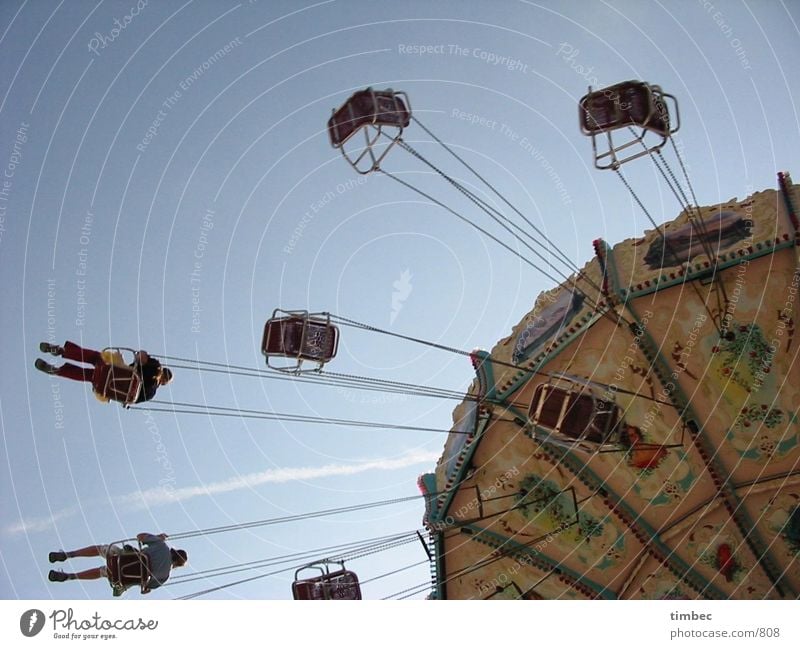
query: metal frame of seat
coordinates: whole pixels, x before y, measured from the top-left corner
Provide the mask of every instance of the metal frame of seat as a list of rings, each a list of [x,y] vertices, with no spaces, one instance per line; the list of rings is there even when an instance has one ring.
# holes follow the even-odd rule
[[[293,599],[298,600],[361,600],[362,596],[357,575],[353,572],[345,569],[344,562],[324,560],[301,567],[295,573],[295,577],[292,587]],[[315,569],[320,571],[320,575],[312,578],[304,579],[299,578],[300,572],[309,569]],[[330,572],[330,564],[340,565],[340,570]]]
[[[338,327],[332,324],[328,313],[310,313],[306,311],[287,311],[275,308],[271,317],[265,324],[261,346],[261,350],[265,357],[268,367],[275,370],[297,374],[314,371],[318,372],[337,354],[339,335]],[[295,351],[288,350],[285,344],[285,333],[287,325],[301,323],[302,327]],[[292,365],[277,365],[270,361],[275,358],[295,359]],[[316,363],[316,367],[303,370],[302,365],[305,361]],[[327,339],[330,334],[332,340]]]
[[[664,93],[659,86],[632,80],[594,91],[589,86],[589,92],[579,101],[579,120],[581,129],[584,134],[591,136],[595,167],[599,169],[616,169],[624,163],[660,150],[667,141],[680,128],[680,119],[677,101],[674,96]],[[612,133],[624,128],[629,128],[630,137],[620,144],[615,143]],[[607,147],[599,153],[597,138],[605,134]],[[668,111],[667,100],[671,100],[674,109]],[[634,152],[630,148],[638,145],[642,147]],[[648,134],[652,134],[660,139],[654,141]],[[603,119],[597,117],[602,111]]]
[[[124,548],[119,552],[109,553],[107,557],[107,574],[110,585],[115,592],[123,591],[132,586],[138,585],[142,594],[144,594],[151,574],[148,556],[142,552],[142,544],[138,543],[138,549],[126,550],[124,541],[118,541],[110,545]],[[123,565],[122,560],[127,559],[133,559],[135,556],[135,561],[131,561]],[[127,570],[132,566],[138,567],[135,571]]]
[[[619,451],[624,449],[620,442],[619,431],[623,423],[615,399],[600,399],[595,392],[600,386],[590,381],[563,374],[552,375],[548,382],[540,384],[535,389],[528,412],[529,421],[535,438],[567,448],[583,450],[589,452]],[[576,436],[567,434],[563,429],[568,423],[568,418],[576,416],[575,408],[580,407],[588,399],[591,404],[591,413],[582,431]],[[546,415],[545,406],[549,396],[559,392],[564,395],[555,421],[546,423],[544,419]],[[602,413],[606,413],[604,425],[598,430],[600,439],[590,439],[589,436],[595,432],[590,430]],[[549,434],[541,435],[540,430],[546,430]]]
[[[380,164],[391,148],[401,137],[404,129],[409,125],[411,116],[410,102],[406,93],[390,89],[379,91],[368,88],[352,95],[342,106],[332,111],[332,115],[328,122],[328,132],[332,147],[340,150],[347,161],[358,173],[364,175],[379,169]],[[365,140],[363,148],[357,156],[346,150],[345,145],[359,131],[363,131]],[[378,153],[374,150],[382,135],[387,136],[391,141],[382,152]],[[392,136],[385,131],[386,128],[396,129],[396,133]],[[366,160],[367,165],[362,164]]]
[[[128,408],[137,402],[143,388],[143,382],[141,374],[128,364],[118,365],[113,363],[103,362],[95,365],[92,381],[93,390],[99,395],[107,399],[121,403],[123,407]],[[121,347],[108,347],[103,349],[103,353],[117,353],[122,359],[122,352],[137,353],[133,349]]]

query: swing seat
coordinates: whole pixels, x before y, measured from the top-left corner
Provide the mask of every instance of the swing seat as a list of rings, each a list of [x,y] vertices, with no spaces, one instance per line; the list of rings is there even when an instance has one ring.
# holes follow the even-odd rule
[[[663,92],[659,86],[633,80],[620,83],[601,90],[591,91],[579,101],[579,119],[582,132],[592,137],[596,167],[600,169],[617,168],[623,163],[659,150],[666,142],[668,137],[679,129],[677,102],[673,96]],[[628,136],[619,138],[622,142],[615,142],[611,132],[628,128]],[[601,135],[606,135],[607,147],[599,153],[596,138]],[[667,104],[667,98],[674,104],[675,120],[671,119]],[[648,134],[653,134],[656,139],[648,138]]]
[[[150,575],[149,558],[143,553],[131,548],[117,553],[110,553],[107,559],[107,571],[109,582],[115,594],[122,592],[132,586],[140,586],[140,592],[144,592]]]
[[[614,402],[602,399],[596,396],[588,385],[562,379],[559,383],[553,382],[538,385],[535,390],[528,413],[529,419],[535,428],[544,429],[549,435],[543,440],[570,448],[581,448],[585,450],[596,450],[605,445],[616,443],[611,439],[618,431],[620,421],[619,410]]]
[[[136,403],[142,388],[141,378],[132,367],[122,364],[113,364],[106,362],[95,365],[92,380],[93,390],[100,399],[120,402],[126,407]]]
[[[298,600],[362,600],[358,576],[353,572],[345,569],[343,563],[339,564],[341,568],[331,573],[328,562],[320,564],[311,564],[296,571],[295,580],[292,585],[293,599]],[[299,579],[299,572],[310,569],[319,570],[321,574],[317,576],[303,579]]]
[[[328,314],[310,314],[304,311],[282,311],[276,308],[272,317],[266,322],[262,339],[261,349],[267,360],[267,365],[273,369],[298,373],[302,371],[318,371],[335,356],[338,348],[338,328],[331,323]],[[277,357],[288,359],[293,362],[277,366],[272,364],[270,360]],[[313,362],[318,366],[312,370],[301,370],[303,361]]]
[[[581,128],[586,135],[631,126],[636,126],[654,131],[665,137],[669,132],[669,114],[662,98],[663,94],[658,86],[651,86],[641,81],[628,81],[606,88],[588,93],[580,101]]]
[[[391,148],[400,138],[403,131],[410,123],[411,114],[407,96],[402,92],[396,92],[390,89],[379,91],[368,88],[354,94],[339,108],[334,110],[327,126],[331,145],[341,150],[344,157],[359,174],[367,174],[379,168],[380,163]],[[356,144],[350,152],[345,150],[345,145],[359,130],[364,132],[364,143],[360,149]],[[388,141],[381,141],[381,136],[386,136]]]
[[[331,143],[334,148],[339,148],[360,129],[369,126],[383,127],[388,126],[402,129],[408,126],[410,122],[410,112],[400,95],[405,93],[396,93],[390,89],[382,91],[376,91],[371,88],[367,88],[352,95],[339,109],[334,111],[328,122],[328,131]]]

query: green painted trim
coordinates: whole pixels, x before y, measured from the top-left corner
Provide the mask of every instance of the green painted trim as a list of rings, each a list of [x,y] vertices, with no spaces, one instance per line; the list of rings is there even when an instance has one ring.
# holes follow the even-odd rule
[[[477,350],[471,353],[471,358],[474,354],[480,361],[480,365],[474,369],[480,388],[480,392],[483,396],[483,400],[495,402],[496,387],[496,380],[494,375],[493,360],[490,354],[484,350]]]
[[[675,286],[707,276],[712,272],[710,268],[698,268],[700,265],[694,265],[695,271],[672,279],[665,275],[657,276],[656,280],[644,280],[652,282],[652,286],[635,291],[630,291],[626,289],[619,289],[622,301],[638,298]],[[741,255],[730,253],[720,255],[720,259],[731,258],[722,263],[717,264],[717,274],[724,270],[741,264],[744,259],[748,261],[772,254],[780,250],[795,247],[795,241],[791,239],[777,244],[764,242],[754,243],[752,253]]]
[[[594,491],[602,488],[614,502],[614,507],[623,510],[626,516],[632,523],[622,522],[629,527],[633,524],[648,536],[648,543],[653,544],[662,555],[667,566],[680,580],[694,590],[701,594],[711,592],[717,599],[726,599],[727,595],[713,586],[703,577],[694,571],[691,566],[675,555],[672,549],[661,541],[655,528],[651,526],[622,498],[608,487],[594,472],[590,470],[583,459],[578,457],[571,451],[545,442],[543,445],[553,457],[558,459],[560,464],[566,465],[568,469]],[[612,249],[605,245],[606,259],[606,274],[611,288],[615,294],[619,295],[623,303],[633,315],[637,323],[641,326],[641,322],[630,307],[625,297],[620,295],[617,268]],[[647,344],[652,348],[656,347],[645,330],[642,336],[647,335]],[[689,403],[680,392],[685,403]],[[660,356],[656,350],[655,355]]]
[[[600,489],[605,491],[608,499],[613,501],[614,508],[624,510],[626,517],[630,518],[631,524],[623,519],[623,524],[630,529],[634,526],[647,535],[647,543],[652,543],[662,555],[668,569],[684,583],[701,595],[708,593],[710,597],[717,599],[727,599],[728,595],[710,584],[703,576],[695,572],[693,568],[674,553],[673,549],[669,547],[661,540],[657,530],[647,523],[636,510],[631,507],[625,500],[612,490],[582,460],[566,449],[545,444],[547,451],[556,459],[594,492]],[[609,514],[614,517],[614,513],[609,506]]]
[[[568,345],[581,336],[599,320],[604,315],[605,311],[601,312],[589,313],[581,317],[582,323],[573,333],[564,335],[559,340],[555,348],[549,353],[540,357],[536,362],[535,366],[528,370],[520,370],[509,387],[504,390],[498,391],[497,398],[505,401],[535,374],[540,371],[543,366],[561,353]]]
[[[515,416],[523,421],[527,421],[528,417],[527,413],[521,411],[517,408],[506,403],[503,403],[504,408]]]
[[[436,478],[435,473],[427,473],[420,476],[419,480],[425,488],[425,491],[424,495],[426,499],[426,519],[431,520],[435,515],[435,510],[438,509],[437,504],[438,496],[429,494],[437,494]]]
[[[446,578],[444,549],[443,536],[443,532],[438,532],[433,535],[434,545],[434,587],[433,592],[435,599],[442,600],[446,600]]]
[[[446,515],[458,488],[470,463],[472,457],[479,444],[488,425],[491,420],[491,415],[482,419],[479,418],[475,438],[462,450],[461,457],[463,460],[461,466],[452,477],[453,481],[453,485],[449,490],[441,507],[437,508],[436,516],[432,517],[431,521],[434,525],[440,523],[446,519]],[[450,476],[445,478],[449,480]]]
[[[606,277],[607,277],[612,291],[617,298],[623,303],[626,301],[626,297],[619,284],[617,266],[613,251],[613,248],[601,240],[604,246],[606,269]]]

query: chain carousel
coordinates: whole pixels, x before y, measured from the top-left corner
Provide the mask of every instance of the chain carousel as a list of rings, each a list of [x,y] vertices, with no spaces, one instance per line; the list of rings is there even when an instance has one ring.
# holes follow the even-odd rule
[[[158,354],[175,369],[224,374],[261,381],[276,380],[456,401],[452,428],[434,428],[211,404],[151,400],[147,412],[302,422],[331,426],[443,433],[447,443],[434,472],[419,477],[422,495],[171,534],[175,540],[425,500],[424,529],[205,570],[170,581],[179,584],[256,569],[260,574],[183,596],[186,600],[256,579],[294,571],[292,597],[303,600],[359,600],[366,584],[427,562],[432,579],[390,595],[400,599],[425,594],[434,599],[798,599],[800,593],[800,376],[794,318],[800,285],[800,225],[796,210],[800,194],[787,174],[778,174],[778,188],[713,206],[700,207],[672,136],[679,128],[677,100],[654,84],[630,81],[587,93],[579,102],[579,125],[591,141],[595,168],[615,172],[654,229],[614,245],[595,239],[595,257],[581,268],[567,258],[540,229],[451,148],[413,116],[406,93],[366,88],[335,109],[327,125],[330,142],[359,174],[381,173],[476,230],[554,282],[507,337],[488,350],[462,350],[325,312],[275,309],[265,325],[261,345],[267,369]],[[476,375],[468,392],[329,371],[344,326],[469,357]],[[143,379],[122,355],[134,350],[108,347],[90,378],[98,398],[136,410]],[[622,172],[625,164],[653,164],[682,208],[675,220],[659,225]],[[383,167],[391,152],[403,152],[444,181],[443,187],[474,209],[468,215]],[[424,559],[361,581],[344,563],[419,541]],[[114,593],[137,584],[144,593],[150,570],[140,551],[128,547],[107,566]],[[416,129],[476,180],[469,187],[403,139],[409,129]],[[670,146],[683,179],[663,155]]]
[[[595,167],[615,172],[654,226],[637,238],[614,244],[594,240],[595,258],[538,298],[533,309],[492,351],[473,354],[477,376],[465,401],[454,410],[455,424],[435,471],[419,478],[427,502],[425,521],[434,543],[433,599],[796,599],[800,594],[800,424],[797,414],[800,388],[794,321],[797,303],[800,230],[796,210],[800,195],[787,174],[778,174],[778,188],[713,206],[699,207],[672,136],[678,129],[677,102],[659,87],[636,80],[588,93],[579,103],[579,127],[591,140]],[[623,165],[650,160],[683,208],[675,220],[658,225],[623,173]],[[680,182],[664,155],[670,144],[684,177]],[[396,114],[385,122],[399,132],[391,142],[407,149]],[[349,156],[350,161],[381,160],[379,155]]]

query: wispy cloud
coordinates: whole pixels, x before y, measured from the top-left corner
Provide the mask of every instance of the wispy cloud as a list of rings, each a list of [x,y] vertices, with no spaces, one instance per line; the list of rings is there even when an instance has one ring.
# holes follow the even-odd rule
[[[81,509],[76,506],[71,506],[46,517],[30,518],[21,519],[7,526],[4,531],[7,534],[15,534],[23,532],[39,532],[51,530],[57,521],[77,514]]]
[[[315,467],[286,467],[270,469],[265,471],[234,476],[225,480],[202,485],[177,488],[158,487],[117,496],[112,499],[112,504],[123,510],[139,510],[166,504],[180,503],[197,497],[218,495],[256,487],[264,484],[311,480],[331,477],[353,475],[373,470],[389,471],[424,463],[430,464],[438,459],[439,453],[427,451],[415,451],[396,458],[382,458],[347,464],[331,464]],[[4,531],[8,534],[39,532],[54,528],[57,521],[75,515],[80,509],[75,506],[71,506],[46,517],[22,519],[6,527]]]

